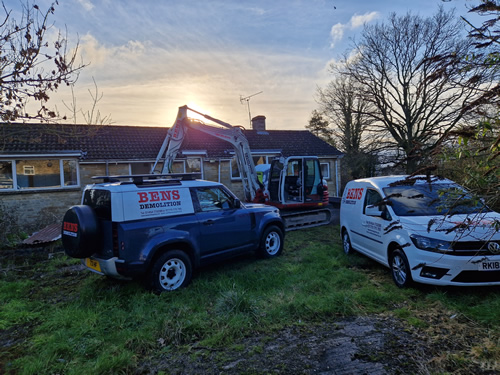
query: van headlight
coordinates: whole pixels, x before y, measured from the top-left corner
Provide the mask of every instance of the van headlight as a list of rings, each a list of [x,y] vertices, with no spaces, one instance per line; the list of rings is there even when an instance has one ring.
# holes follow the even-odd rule
[[[427,237],[418,235],[411,235],[410,237],[413,243],[417,248],[428,251],[443,253],[445,253],[451,250],[451,242]]]

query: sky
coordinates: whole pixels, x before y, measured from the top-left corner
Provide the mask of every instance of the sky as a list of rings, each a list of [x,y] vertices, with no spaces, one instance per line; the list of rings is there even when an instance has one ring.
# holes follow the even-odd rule
[[[328,67],[352,48],[352,41],[357,39],[365,23],[384,22],[391,13],[404,14],[409,11],[422,16],[432,16],[441,4],[446,10],[456,8],[457,15],[467,15],[467,6],[473,2],[464,0],[349,0],[64,0],[60,0],[50,20],[53,24],[52,33],[59,29],[67,33],[71,44],[79,43],[79,53],[84,64],[89,64],[82,71],[74,88],[78,108],[88,111],[92,103],[89,91],[94,91],[94,79],[102,98],[97,106],[102,116],[109,116],[115,125],[171,126],[175,121],[178,107],[185,105],[229,123],[250,128],[250,117],[265,115],[267,130],[304,130],[317,104],[317,90],[333,79]],[[51,96],[51,102],[62,113],[68,112],[63,103],[71,103],[71,92],[66,88]],[[21,0],[3,0],[7,8],[20,9]],[[37,0],[41,9],[47,9],[53,1]],[[84,122],[81,116],[77,122]]]

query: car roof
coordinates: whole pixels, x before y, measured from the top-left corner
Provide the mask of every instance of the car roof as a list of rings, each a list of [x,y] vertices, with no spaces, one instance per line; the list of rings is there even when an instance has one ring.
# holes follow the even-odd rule
[[[220,183],[204,180],[187,180],[185,181],[175,181],[162,183],[148,184],[140,185],[140,187],[132,182],[123,182],[125,181],[117,182],[112,182],[98,183],[87,185],[86,189],[103,189],[108,190],[112,192],[120,192],[155,189],[181,188],[200,187],[206,187],[221,186]]]
[[[409,175],[392,175],[388,176],[381,176],[375,177],[365,178],[354,180],[356,182],[363,182],[368,183],[380,189],[387,187],[391,185],[398,185],[402,186],[407,185],[409,186],[425,184],[430,182],[431,184],[438,183],[454,184],[455,183],[451,180],[437,176],[415,175],[417,176]]]

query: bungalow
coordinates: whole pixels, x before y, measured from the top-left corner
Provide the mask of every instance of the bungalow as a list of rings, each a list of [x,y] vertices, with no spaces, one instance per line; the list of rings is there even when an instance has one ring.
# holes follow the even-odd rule
[[[149,174],[168,129],[163,127],[129,126],[108,125],[104,126],[60,124],[24,124],[14,123],[0,125],[0,213],[4,210],[17,219],[17,224],[28,230],[36,230],[48,224],[59,221],[68,207],[80,203],[82,187],[93,182],[92,176],[142,174]],[[341,152],[308,131],[284,130],[265,130],[265,116],[257,116],[253,121],[252,129],[243,131],[249,142],[255,164],[267,164],[276,156],[318,156],[331,196],[338,196],[340,184],[339,177]],[[243,199],[243,189],[232,146],[228,143],[194,130],[190,130],[173,165],[174,172],[180,173],[197,172],[205,179],[223,183]]]

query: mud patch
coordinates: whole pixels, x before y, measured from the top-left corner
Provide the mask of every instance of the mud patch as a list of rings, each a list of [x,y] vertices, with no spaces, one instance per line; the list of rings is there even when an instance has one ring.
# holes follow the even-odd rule
[[[193,347],[183,354],[169,353],[149,360],[140,365],[137,374],[156,374],[162,371],[169,374],[189,374],[193,373],[216,374],[258,374],[269,373],[292,374],[374,374],[378,375],[389,374],[418,373],[420,358],[413,356],[423,343],[405,331],[401,321],[391,317],[372,316],[341,320],[331,323],[311,325],[299,325],[266,335],[245,338],[233,344],[229,350],[210,350],[205,348]],[[405,353],[402,349],[409,350],[411,354]]]

